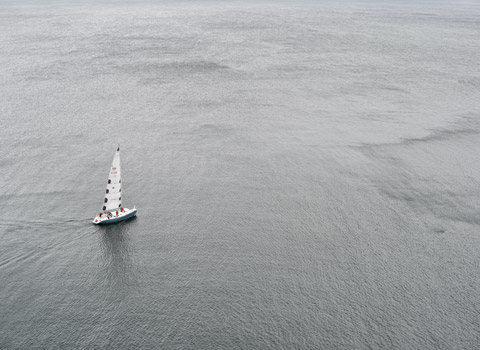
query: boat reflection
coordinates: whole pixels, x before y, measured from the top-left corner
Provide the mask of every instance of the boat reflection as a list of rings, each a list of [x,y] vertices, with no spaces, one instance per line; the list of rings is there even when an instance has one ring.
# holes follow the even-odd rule
[[[100,238],[100,245],[102,253],[100,258],[104,273],[104,280],[109,284],[113,286],[136,284],[133,261],[133,243],[131,239],[131,234],[132,224],[136,217],[134,217],[125,222],[112,225],[104,226],[99,226]]]

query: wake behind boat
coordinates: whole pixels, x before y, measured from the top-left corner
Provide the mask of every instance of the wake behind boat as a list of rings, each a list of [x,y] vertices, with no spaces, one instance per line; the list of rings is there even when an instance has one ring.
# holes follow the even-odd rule
[[[122,187],[121,174],[120,151],[118,147],[114,156],[108,179],[102,211],[95,217],[92,223],[98,225],[103,225],[110,224],[126,220],[135,216],[138,210],[134,207],[133,209],[123,208],[121,203],[122,201]]]

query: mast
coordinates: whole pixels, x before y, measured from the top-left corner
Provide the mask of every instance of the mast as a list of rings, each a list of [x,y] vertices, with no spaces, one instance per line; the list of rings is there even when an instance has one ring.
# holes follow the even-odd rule
[[[121,173],[120,150],[118,146],[113,159],[108,178],[104,201],[102,209],[103,212],[114,210],[116,210],[121,207],[122,194],[121,183]]]

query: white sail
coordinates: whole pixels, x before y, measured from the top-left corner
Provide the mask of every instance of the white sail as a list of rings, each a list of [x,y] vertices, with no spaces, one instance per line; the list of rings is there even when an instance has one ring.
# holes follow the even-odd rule
[[[104,201],[102,211],[109,211],[117,209],[121,207],[122,196],[121,189],[121,174],[120,153],[119,146],[115,153],[109,175],[107,182],[107,186]]]

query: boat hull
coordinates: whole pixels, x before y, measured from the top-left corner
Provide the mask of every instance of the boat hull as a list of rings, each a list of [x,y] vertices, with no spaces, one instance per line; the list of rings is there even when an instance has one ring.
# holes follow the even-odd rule
[[[108,219],[99,219],[97,216],[92,222],[93,224],[98,225],[107,225],[116,223],[124,221],[136,216],[137,210],[138,209],[125,209],[125,213],[120,213],[120,215],[118,216],[114,216]]]

